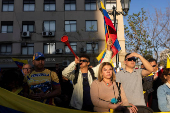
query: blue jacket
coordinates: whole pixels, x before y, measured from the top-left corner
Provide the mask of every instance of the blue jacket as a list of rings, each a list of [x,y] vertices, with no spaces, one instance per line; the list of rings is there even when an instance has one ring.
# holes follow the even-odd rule
[[[157,93],[158,101],[158,106],[161,112],[165,112],[170,111],[170,89],[166,84],[166,83],[158,87]]]

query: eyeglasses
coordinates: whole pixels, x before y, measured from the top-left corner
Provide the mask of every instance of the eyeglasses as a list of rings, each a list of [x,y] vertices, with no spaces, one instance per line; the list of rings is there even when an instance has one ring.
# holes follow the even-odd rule
[[[126,60],[130,61],[134,60],[132,61],[136,62],[136,58],[134,57],[129,57],[131,58],[127,58]]]
[[[151,66],[153,67],[157,66],[155,65]]]
[[[24,69],[22,70],[27,69],[27,71],[32,69],[30,68],[22,68]]]
[[[80,60],[80,62],[89,62],[86,60]]]

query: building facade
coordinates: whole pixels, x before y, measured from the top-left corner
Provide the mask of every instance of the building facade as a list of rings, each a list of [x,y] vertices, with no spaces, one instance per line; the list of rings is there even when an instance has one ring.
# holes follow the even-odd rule
[[[74,60],[74,56],[63,42],[61,42],[61,37],[67,34],[69,41],[70,45],[78,57],[82,54],[88,54],[91,59],[90,61],[93,66],[98,64],[96,58],[101,51],[104,50],[105,40],[104,24],[103,20],[103,16],[99,9],[97,4],[97,0],[0,0],[0,63],[0,68],[13,68],[17,67],[11,58],[16,58],[21,59],[28,60],[29,64],[32,64],[32,57],[35,52],[41,52],[45,54],[46,60],[45,67],[55,67],[55,63],[62,64],[64,67]],[[119,53],[119,59],[122,65],[125,54],[125,44],[124,31],[123,16],[119,15],[117,18],[117,33],[119,42],[122,50]],[[120,0],[106,0],[106,9],[111,11],[113,5],[117,6],[117,11],[121,11],[121,5]],[[96,46],[92,47],[92,42]],[[115,56],[112,61],[115,62]],[[113,15],[109,16],[113,19]]]

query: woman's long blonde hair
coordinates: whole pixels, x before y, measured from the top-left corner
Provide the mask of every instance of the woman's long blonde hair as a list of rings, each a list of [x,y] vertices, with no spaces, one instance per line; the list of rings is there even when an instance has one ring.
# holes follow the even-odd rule
[[[113,71],[111,79],[113,81],[117,80],[116,79],[116,75],[115,77],[114,69],[111,63],[107,62],[103,62],[100,66],[99,68],[98,75],[98,80],[101,82],[103,79],[102,70],[105,65],[107,65],[111,66]]]

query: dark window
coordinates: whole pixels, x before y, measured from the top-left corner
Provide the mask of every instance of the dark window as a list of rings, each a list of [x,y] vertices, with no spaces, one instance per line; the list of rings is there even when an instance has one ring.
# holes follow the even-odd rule
[[[76,21],[65,21],[65,32],[76,32]]]
[[[35,9],[35,0],[25,0],[23,1],[24,11],[34,11]]]
[[[76,10],[76,0],[65,0],[65,10],[67,11]]]
[[[34,44],[32,43],[28,44],[26,43],[22,43],[21,45],[22,51],[22,55],[33,55],[34,51]]]
[[[56,4],[55,0],[44,0],[44,11],[55,11],[56,9]]]
[[[55,21],[44,21],[44,31],[47,32],[51,32],[55,31]]]
[[[96,10],[96,0],[85,0],[85,10]]]
[[[98,53],[98,43],[95,44],[95,48],[92,48],[92,43],[86,43],[86,48],[87,46],[86,51],[87,49],[86,53]]]
[[[76,53],[77,47],[77,43],[71,42],[70,45],[74,52]],[[71,53],[70,48],[69,50],[68,46],[65,45],[65,53]]]
[[[86,31],[97,31],[97,21],[95,20],[91,20],[93,21],[88,20],[87,22],[86,20]]]
[[[1,33],[13,33],[13,22],[11,21],[2,21],[1,24]]]
[[[7,12],[14,11],[14,0],[2,0],[2,10],[3,12]]]
[[[56,46],[55,48],[55,43],[44,43],[44,54],[55,54],[55,50]]]
[[[22,24],[22,29],[23,27],[22,31],[25,32],[29,31],[30,32],[34,32],[34,28],[35,22],[33,21],[23,21]]]
[[[0,44],[0,54],[2,54],[7,55],[12,53],[12,44]]]

